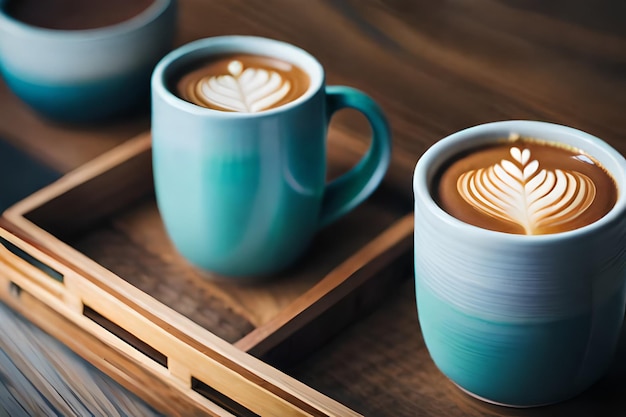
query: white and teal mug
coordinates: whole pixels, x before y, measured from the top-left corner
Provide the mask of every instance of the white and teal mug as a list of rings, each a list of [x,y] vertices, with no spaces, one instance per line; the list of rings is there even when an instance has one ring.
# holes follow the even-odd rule
[[[143,106],[147,110],[149,105],[151,72],[156,64],[172,47],[176,25],[176,0],[145,0],[146,7],[122,21],[90,28],[79,25],[80,29],[73,29],[71,25],[56,27],[56,21],[81,18],[74,9],[73,15],[66,10],[52,10],[42,1],[40,6],[46,26],[34,24],[40,20],[30,16],[36,11],[28,12],[29,19],[20,20],[21,14],[18,0],[0,0],[0,73],[13,93],[41,115],[54,120],[64,122],[100,122],[131,113]],[[89,2],[85,3],[83,20],[96,22],[111,14],[100,11],[104,16],[98,17]],[[133,8],[133,2],[120,3],[114,7],[103,2],[98,2],[99,8],[106,7]],[[38,2],[29,2],[29,6],[36,7]]]
[[[512,406],[535,406],[566,400],[585,390],[602,376],[613,359],[624,316],[626,286],[626,162],[620,153],[596,137],[568,127],[533,121],[504,121],[468,128],[443,139],[427,150],[417,163],[414,174],[415,218],[415,277],[419,320],[425,343],[436,365],[453,382],[472,395],[490,402]],[[449,213],[436,198],[443,171],[459,155],[470,154],[476,149],[516,135],[538,139],[559,147],[584,151],[577,162],[584,164],[592,160],[608,172],[616,184],[616,199],[611,209],[597,220],[571,230],[547,234],[527,235],[492,230],[463,221]],[[522,218],[532,212],[543,214],[538,207],[557,195],[564,195],[569,183],[574,183],[568,204],[575,208],[587,207],[586,199],[573,198],[579,194],[594,195],[581,185],[587,177],[575,171],[553,174],[534,161],[532,152],[511,151],[510,162],[484,162],[484,171],[471,170],[457,185],[459,195],[467,190],[474,209],[501,215],[505,223],[529,223]],[[531,190],[542,189],[533,179],[540,174],[565,187],[546,188],[538,195]],[[513,196],[522,192],[525,209],[512,212]],[[562,220],[551,216],[546,222],[555,224]]]
[[[345,214],[366,199],[379,185],[389,165],[391,145],[390,131],[382,110],[369,96],[353,88],[326,85],[323,67],[313,56],[296,46],[273,39],[244,36],[225,36],[198,40],[172,51],[157,65],[152,78],[152,111],[153,165],[157,203],[167,231],[178,251],[195,266],[222,276],[249,278],[267,277],[289,266],[305,251],[316,232]],[[373,129],[370,149],[359,163],[341,177],[327,183],[327,132],[332,114],[343,108],[354,108],[364,115]],[[201,76],[190,84],[193,88],[179,87],[199,66],[224,59],[228,62],[215,76]],[[202,101],[206,106],[182,98],[183,90]],[[281,75],[283,70],[296,72],[288,87],[285,80],[291,73]],[[267,59],[275,62],[270,70],[263,66]],[[292,90],[299,91],[285,103]]]

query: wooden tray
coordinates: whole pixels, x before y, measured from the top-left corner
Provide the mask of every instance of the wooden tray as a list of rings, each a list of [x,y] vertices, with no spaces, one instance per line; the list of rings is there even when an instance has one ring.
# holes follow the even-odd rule
[[[263,415],[286,411],[319,415],[344,415],[348,410],[246,354],[242,350],[276,366],[297,360],[369,310],[406,274],[399,272],[410,266],[412,235],[412,204],[390,185],[384,182],[371,198],[341,220],[320,232],[302,260],[289,270],[265,283],[243,286],[208,279],[178,256],[167,238],[153,196],[150,138],[146,133],[105,154],[8,209],[0,220],[0,267],[7,278],[0,297],[110,375],[160,409],[172,410],[172,403],[186,403],[184,415],[212,410],[216,403],[229,410],[244,410]],[[332,132],[329,149],[330,177],[348,170],[366,149],[364,144],[338,132]]]

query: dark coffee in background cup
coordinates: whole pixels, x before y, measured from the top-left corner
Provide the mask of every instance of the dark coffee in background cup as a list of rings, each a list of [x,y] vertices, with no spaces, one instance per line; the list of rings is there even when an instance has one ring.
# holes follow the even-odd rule
[[[444,165],[436,179],[433,190],[437,202],[446,212],[467,223],[487,229],[508,233],[534,235],[558,233],[576,229],[592,223],[606,215],[616,203],[618,192],[614,179],[593,157],[577,149],[536,139],[513,135],[508,139],[460,154]]]
[[[0,75],[7,86],[15,95],[40,115],[55,121],[66,123],[98,123],[137,114],[148,109],[150,77],[155,65],[172,47],[176,31],[177,0],[0,0]]]
[[[8,0],[5,9],[7,14],[17,20],[30,25],[49,29],[64,30],[78,30],[93,29],[113,25],[130,19],[148,8],[156,0]]]
[[[304,70],[289,62],[272,57],[259,55],[245,54],[229,54],[216,56],[180,74],[173,84],[174,93],[181,98],[197,105],[220,111],[254,113],[279,107],[295,100],[304,94],[308,90],[310,83],[309,76]]]

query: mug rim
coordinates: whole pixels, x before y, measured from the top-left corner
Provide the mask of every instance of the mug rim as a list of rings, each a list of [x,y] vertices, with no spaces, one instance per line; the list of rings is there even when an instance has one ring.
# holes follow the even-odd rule
[[[170,105],[186,112],[202,116],[208,115],[226,118],[239,119],[259,118],[285,112],[307,101],[321,89],[325,82],[325,74],[321,63],[309,52],[293,44],[276,39],[257,36],[241,35],[226,35],[221,36],[202,38],[179,47],[170,52],[161,59],[154,69],[151,82],[153,94],[157,94]],[[212,55],[224,54],[225,53],[248,53],[256,55],[278,57],[278,59],[287,61],[302,68],[309,77],[310,85],[304,93],[295,99],[281,106],[253,113],[224,111],[204,107],[187,101],[177,96],[167,85],[167,73],[176,64],[185,65],[185,60],[196,61]],[[297,59],[282,56],[292,52]]]
[[[465,233],[471,233],[478,238],[492,236],[507,240],[531,244],[585,236],[609,224],[618,221],[626,208],[626,160],[621,153],[600,138],[575,128],[554,123],[529,120],[507,120],[480,124],[460,130],[445,137],[429,147],[418,160],[414,169],[413,182],[414,203],[418,204],[447,225]],[[601,218],[587,225],[574,229],[556,233],[537,235],[528,235],[516,234],[487,229],[463,221],[448,213],[435,202],[431,192],[431,181],[434,174],[445,161],[462,151],[483,144],[492,143],[495,139],[503,137],[502,131],[544,139],[548,142],[562,143],[581,149],[599,161],[616,183],[617,191],[617,200],[611,209]],[[570,143],[566,140],[553,138],[558,134],[574,136],[589,146],[585,149]],[[612,159],[621,171],[617,173],[606,167],[597,153],[603,153],[606,159]],[[527,130],[546,130],[546,137],[540,137],[536,134],[528,135]],[[478,137],[483,140],[465,147],[452,150],[453,147],[475,141]]]
[[[139,13],[130,18],[117,23],[101,27],[82,29],[55,29],[42,27],[29,24],[21,21],[7,14],[3,6],[9,0],[0,0],[0,26],[15,33],[30,36],[36,36],[57,39],[83,41],[88,41],[109,38],[126,34],[133,31],[140,29],[155,20],[165,12],[176,0],[155,0],[147,7]]]

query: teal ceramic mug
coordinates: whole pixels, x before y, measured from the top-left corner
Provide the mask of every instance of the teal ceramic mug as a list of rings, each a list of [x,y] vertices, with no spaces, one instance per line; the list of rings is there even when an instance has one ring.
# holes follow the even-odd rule
[[[324,69],[315,58],[300,48],[277,40],[244,36],[227,36],[202,39],[180,47],[164,57],[156,67],[152,79],[152,105],[153,167],[157,203],[168,234],[179,252],[196,267],[224,276],[249,278],[267,276],[288,267],[304,252],[315,233],[359,204],[378,186],[388,167],[391,147],[390,131],[382,111],[372,99],[360,91],[346,87],[326,87]],[[309,83],[303,94],[287,104],[259,112],[236,112],[211,109],[184,100],[174,91],[177,77],[207,60],[229,54],[251,54],[271,57],[298,67],[308,75]],[[342,108],[354,108],[367,117],[373,133],[369,150],[359,163],[344,175],[327,184],[326,138],[331,115]]]
[[[175,33],[176,21],[176,0],[159,0],[147,1],[147,7],[123,21],[91,28],[79,29],[64,29],[53,27],[55,17],[63,20],[63,11],[52,13],[46,17],[46,26],[38,26],[25,20],[19,20],[20,14],[13,11],[20,0],[0,0],[0,74],[13,93],[41,115],[56,121],[88,123],[105,121],[135,112],[140,106],[148,110],[150,93],[150,77],[156,63],[171,49]],[[84,8],[84,14],[96,14],[96,10]],[[84,20],[98,20],[97,16],[84,16]],[[97,2],[101,7],[112,7],[102,2]],[[36,7],[36,2],[30,2],[29,6]],[[127,7],[134,7],[129,1]]]
[[[425,152],[416,165],[414,176],[415,212],[415,272],[418,313],[424,340],[432,358],[440,370],[465,391],[487,401],[512,406],[534,406],[557,402],[572,397],[586,389],[603,375],[613,358],[623,322],[626,290],[626,162],[621,154],[598,138],[575,129],[553,124],[529,121],[505,121],[472,127],[442,139]],[[598,162],[614,178],[617,188],[617,199],[612,208],[597,221],[573,230],[541,235],[511,234],[474,226],[448,214],[433,197],[433,190],[441,169],[456,156],[506,138],[513,133],[580,150]],[[536,168],[531,158],[523,159],[529,169],[523,171],[525,176]],[[486,175],[477,187],[489,188],[492,181]],[[555,195],[563,191],[556,186],[551,192]],[[585,156],[579,156],[580,161],[590,161]],[[502,206],[497,201],[491,208]]]

